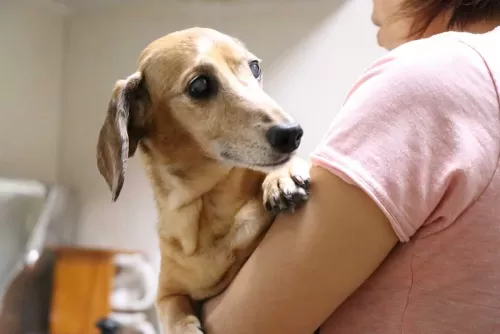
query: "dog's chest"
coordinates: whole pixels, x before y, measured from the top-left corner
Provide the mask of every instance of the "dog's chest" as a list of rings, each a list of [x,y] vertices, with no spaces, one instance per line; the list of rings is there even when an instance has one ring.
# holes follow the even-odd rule
[[[162,254],[165,263],[169,263],[168,279],[183,285],[183,290],[189,293],[194,299],[201,299],[220,292],[232,279],[245,260],[251,253],[255,247],[259,237],[270,223],[271,219],[263,207],[260,197],[240,196],[236,193],[219,192],[198,199],[180,211],[172,212],[162,217],[163,222],[171,227],[159,232],[162,240]]]

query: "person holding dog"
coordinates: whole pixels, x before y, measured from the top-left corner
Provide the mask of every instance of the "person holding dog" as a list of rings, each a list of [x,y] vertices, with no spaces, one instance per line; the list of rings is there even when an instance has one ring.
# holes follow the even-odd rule
[[[221,295],[208,301],[204,308],[204,325],[208,334],[308,334],[320,327],[320,334],[396,334],[500,333],[500,172],[498,166],[500,154],[500,0],[374,0],[373,21],[379,28],[378,43],[391,51],[372,65],[354,86],[323,140],[312,154],[310,200],[297,214],[280,216],[228,289]]]

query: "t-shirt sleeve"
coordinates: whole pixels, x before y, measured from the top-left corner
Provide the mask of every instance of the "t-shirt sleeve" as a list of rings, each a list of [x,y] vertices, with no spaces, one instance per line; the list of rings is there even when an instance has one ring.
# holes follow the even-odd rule
[[[438,221],[442,224],[450,224],[476,200],[487,187],[497,167],[499,156],[499,104],[495,86],[486,63],[474,49],[457,40],[437,40],[409,43],[393,51],[370,67],[349,92],[346,101],[323,140],[311,155],[312,164],[326,169],[347,181],[360,187],[373,199],[388,218],[401,241],[408,241],[420,227]]]

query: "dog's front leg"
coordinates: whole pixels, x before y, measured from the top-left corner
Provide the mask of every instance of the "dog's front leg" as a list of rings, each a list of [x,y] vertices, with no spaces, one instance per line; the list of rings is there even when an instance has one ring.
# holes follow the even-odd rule
[[[183,295],[166,295],[158,300],[157,304],[157,308],[164,334],[204,334],[199,318],[195,314],[191,299],[187,296]]]

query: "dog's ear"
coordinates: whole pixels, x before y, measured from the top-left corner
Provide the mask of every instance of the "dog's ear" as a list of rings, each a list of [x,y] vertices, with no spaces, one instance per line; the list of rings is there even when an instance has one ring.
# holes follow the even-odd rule
[[[123,186],[127,162],[128,158],[133,156],[141,139],[146,135],[151,103],[144,79],[140,72],[136,72],[124,80],[117,81],[110,101],[108,107],[107,115],[100,131],[97,147],[97,163],[99,171],[106,181],[112,193],[112,202],[116,201]]]

